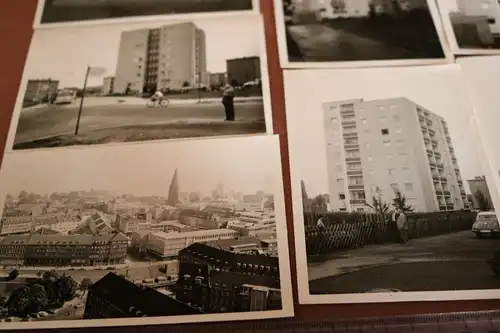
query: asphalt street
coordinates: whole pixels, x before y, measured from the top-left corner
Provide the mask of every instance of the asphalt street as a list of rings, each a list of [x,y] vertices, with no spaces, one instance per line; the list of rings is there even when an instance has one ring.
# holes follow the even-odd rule
[[[75,127],[77,122],[78,106],[60,106],[54,105],[32,109],[23,110],[20,116],[14,143],[14,149],[24,149],[46,147],[66,146],[80,144],[94,144],[114,142],[123,142],[194,137],[256,133],[265,132],[264,108],[262,102],[254,101],[243,103],[235,103],[236,121],[232,122],[224,122],[224,109],[221,103],[194,104],[186,104],[180,105],[172,103],[166,108],[157,107],[149,108],[145,105],[128,105],[84,106],[81,118],[79,136],[74,136]]]
[[[337,253],[322,261],[308,264],[310,293],[315,294],[344,293],[361,293],[376,289],[383,289],[394,288],[403,291],[469,290],[478,289],[496,289],[500,287],[500,279],[494,276],[487,262],[493,255],[496,250],[500,250],[500,239],[479,239],[469,231],[412,240],[407,244],[373,245],[358,249]]]
[[[363,37],[344,31],[335,29],[324,24],[313,24],[289,26],[287,29],[289,34],[293,39],[299,50],[304,61],[358,61],[400,59],[413,58],[412,52],[408,50],[382,42]]]

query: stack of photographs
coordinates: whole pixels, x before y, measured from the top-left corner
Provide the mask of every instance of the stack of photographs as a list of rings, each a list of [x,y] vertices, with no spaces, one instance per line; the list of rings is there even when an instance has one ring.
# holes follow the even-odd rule
[[[489,41],[484,48],[494,52],[500,11],[499,1],[419,0],[275,0],[276,27],[284,78],[297,267],[308,267],[297,270],[299,302],[304,304],[433,301],[500,298],[500,256],[496,236],[500,235],[500,224],[494,208],[500,204],[500,162],[495,156],[495,109],[499,102],[500,57],[459,59],[457,65],[454,58],[468,47],[467,41],[483,38]],[[451,42],[448,15],[461,26],[454,26],[460,48]],[[451,13],[451,2],[467,13]]]
[[[250,0],[40,0],[34,26],[34,32],[9,132],[0,176],[2,205],[0,231],[0,329],[111,326],[243,320],[293,316],[293,310],[279,140],[272,132],[268,72],[262,19],[257,3]]]

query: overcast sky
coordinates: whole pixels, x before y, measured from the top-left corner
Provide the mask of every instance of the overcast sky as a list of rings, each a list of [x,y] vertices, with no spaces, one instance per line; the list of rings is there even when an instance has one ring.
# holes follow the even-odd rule
[[[500,56],[493,56],[491,57],[470,57],[470,59],[463,59],[458,62],[462,67],[464,74],[464,79],[468,86],[468,91],[472,102],[475,108],[475,114],[481,135],[482,143],[488,156],[492,171],[493,176],[498,186],[500,186],[500,181],[499,177],[500,169],[500,151],[498,144],[500,136],[499,132],[500,114],[499,110],[500,100]],[[490,186],[490,193],[492,189]]]
[[[199,140],[196,139],[182,142],[154,143],[84,148],[61,148],[8,154],[4,160],[1,177],[2,189],[8,193],[16,195],[22,190],[42,194],[80,190],[98,189],[135,195],[155,195],[168,196],[169,186],[176,168],[178,168],[179,186],[182,192],[197,191],[209,196],[220,182],[228,192],[232,190],[249,194],[255,193],[260,190],[272,193],[283,190],[279,186],[281,179],[279,144],[276,136],[250,136],[252,137]]]
[[[122,31],[152,28],[186,21],[176,21],[171,19],[156,22],[96,25],[91,27],[60,28],[37,30],[34,34],[25,70],[29,79],[50,78],[60,81],[60,87],[76,86],[82,87],[87,65],[106,68],[106,76],[111,76],[115,74],[120,37]],[[261,22],[260,16],[252,14],[229,17],[205,18],[193,20],[196,26],[205,31],[206,39],[207,71],[212,72],[226,72],[226,59],[260,55],[261,36],[260,32]],[[88,85],[102,85],[102,77],[90,78]]]
[[[368,100],[401,97],[405,97],[444,118],[447,122],[463,180],[485,174],[476,153],[476,142],[472,140],[469,125],[472,114],[471,104],[467,98],[463,80],[458,65],[441,66],[409,67],[348,70],[313,70],[291,71],[285,74],[285,83],[287,103],[287,120],[289,124],[290,150],[296,157],[292,162],[293,171],[304,180],[309,196],[329,192],[326,159],[322,103],[361,98]]]

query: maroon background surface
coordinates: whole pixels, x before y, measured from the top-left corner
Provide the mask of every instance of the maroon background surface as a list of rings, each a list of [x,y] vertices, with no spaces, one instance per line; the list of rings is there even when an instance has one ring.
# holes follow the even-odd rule
[[[0,63],[0,145],[3,149],[7,137],[11,116],[13,111],[32,34],[32,26],[37,0],[0,0],[0,45],[1,50]],[[360,317],[405,315],[414,314],[487,310],[500,309],[500,300],[457,301],[449,302],[428,302],[364,304],[326,305],[299,305],[297,296],[295,266],[295,252],[292,245],[289,250],[292,269],[292,280],[294,287],[295,314],[296,319],[308,321],[313,320],[338,319]],[[287,221],[289,243],[294,245],[293,220],[292,212],[288,146],[287,141],[286,116],[284,102],[283,76],[279,61],[272,0],[261,0],[261,9],[264,17],[267,48],[268,67],[272,92],[272,103],[274,132],[280,136]],[[126,330],[138,330],[132,327]]]

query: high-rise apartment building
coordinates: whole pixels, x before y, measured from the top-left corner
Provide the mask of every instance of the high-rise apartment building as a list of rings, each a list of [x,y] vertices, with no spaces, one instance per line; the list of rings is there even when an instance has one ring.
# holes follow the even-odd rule
[[[444,119],[419,105],[405,98],[394,98],[381,100],[367,101],[360,99],[343,101],[324,104],[324,114],[327,161],[331,209],[335,211],[371,211],[372,197],[379,197],[390,205],[398,191],[404,195],[415,210],[422,212],[456,210],[468,208],[466,195],[447,125]]]
[[[204,31],[198,28],[192,23],[179,23],[181,24],[168,25],[153,29],[145,29],[122,32],[119,49],[118,59],[113,93],[134,92],[153,92],[157,90],[178,89],[189,87],[195,87],[205,84],[202,79],[206,77],[206,43]]]
[[[463,14],[467,16],[483,16],[487,18],[489,25],[491,31],[493,36],[500,37],[500,2],[497,0],[477,0],[473,1],[469,0],[457,0],[458,11]]]

